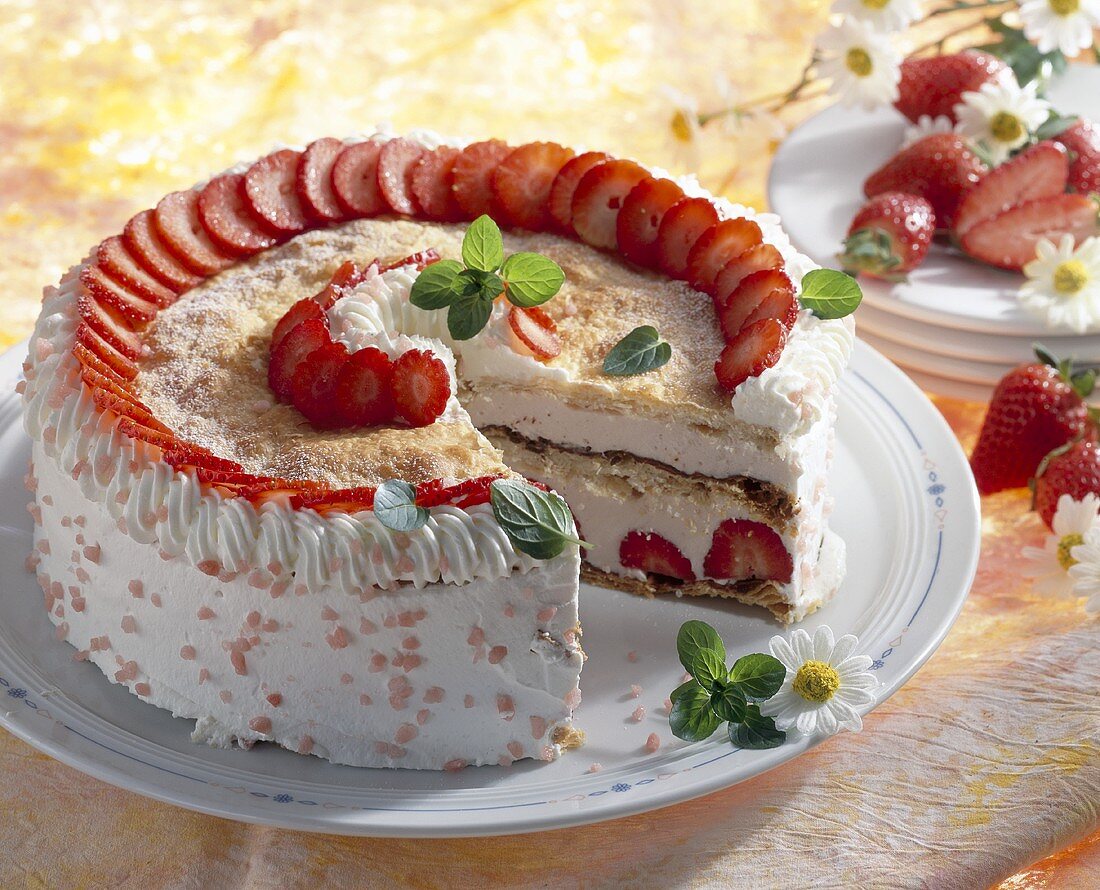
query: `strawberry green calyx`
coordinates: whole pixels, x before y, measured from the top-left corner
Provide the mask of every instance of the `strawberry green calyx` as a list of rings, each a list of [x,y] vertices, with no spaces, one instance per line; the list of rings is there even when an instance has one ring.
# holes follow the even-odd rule
[[[1034,352],[1039,361],[1057,370],[1062,377],[1082,399],[1087,399],[1094,391],[1097,379],[1097,368],[1075,368],[1071,358],[1059,360],[1050,351],[1040,344],[1034,343],[1033,348]],[[1098,409],[1090,407],[1090,416],[1094,423],[1098,420]]]
[[[837,257],[844,271],[852,276],[864,273],[895,282],[905,280],[906,276],[897,270],[903,262],[896,249],[894,240],[888,232],[875,226],[856,229],[844,240],[844,249]]]

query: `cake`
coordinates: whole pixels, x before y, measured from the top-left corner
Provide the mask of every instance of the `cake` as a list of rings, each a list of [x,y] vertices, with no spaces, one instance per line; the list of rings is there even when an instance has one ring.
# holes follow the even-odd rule
[[[194,737],[214,745],[267,741],[349,765],[438,769],[556,756],[582,739],[572,722],[583,661],[577,579],[647,595],[666,591],[723,597],[765,607],[782,622],[797,621],[833,596],[844,574],[844,545],[827,525],[836,382],[853,346],[852,320],[819,318],[798,303],[799,282],[812,265],[792,249],[774,218],[711,197],[696,184],[595,152],[577,153],[554,144],[448,143],[426,134],[378,135],[282,149],[161,200],[47,289],[24,372],[25,425],[32,438],[35,546],[31,557],[57,637],[143,700],[195,721]],[[440,306],[424,308],[433,281],[458,281],[467,239],[503,228],[502,296],[485,304],[479,331],[457,329]],[[496,291],[474,260],[463,279]],[[526,290],[519,258],[539,258]]]

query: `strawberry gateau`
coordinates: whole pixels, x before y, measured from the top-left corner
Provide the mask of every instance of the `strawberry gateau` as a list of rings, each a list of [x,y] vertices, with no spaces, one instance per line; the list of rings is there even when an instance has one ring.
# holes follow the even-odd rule
[[[350,765],[439,769],[557,756],[582,738],[573,725],[582,663],[578,579],[642,594],[666,592],[724,597],[766,608],[782,622],[797,621],[834,595],[844,574],[844,545],[828,527],[836,384],[854,343],[851,318],[821,319],[798,303],[800,281],[813,265],[791,248],[776,219],[712,197],[695,183],[597,152],[577,153],[552,143],[450,142],[422,132],[403,137],[379,133],[365,138],[325,139],[239,166],[140,213],[47,291],[26,364],[25,423],[31,437],[35,567],[58,639],[145,701],[196,721],[195,738],[219,745],[267,741]],[[518,283],[485,305],[478,331],[463,330],[415,293],[468,260],[464,239],[485,216],[500,226],[505,255],[542,258],[562,273],[552,299],[524,301]],[[609,351],[639,328],[659,336],[665,358],[625,373],[608,368]]]

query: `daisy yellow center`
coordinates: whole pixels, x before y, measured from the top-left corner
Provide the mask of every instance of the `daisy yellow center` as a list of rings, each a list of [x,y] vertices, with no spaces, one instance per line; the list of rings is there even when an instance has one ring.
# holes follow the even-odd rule
[[[1072,549],[1077,546],[1083,544],[1083,538],[1082,534],[1072,533],[1062,537],[1059,541],[1057,551],[1057,557],[1060,564],[1067,571],[1079,562],[1072,555]]]
[[[1079,11],[1080,5],[1080,0],[1049,0],[1049,5],[1052,11],[1056,14],[1064,17],[1074,14]]]
[[[809,660],[802,665],[797,672],[792,684],[792,689],[803,698],[809,701],[821,703],[830,700],[840,687],[840,677],[836,670],[829,663],[813,660]]]
[[[1012,142],[1021,138],[1026,132],[1023,124],[1017,116],[1008,111],[999,111],[990,119],[990,131],[997,140],[1003,142]]]
[[[670,123],[671,130],[675,139],[682,142],[692,142],[694,135],[693,128],[687,114],[679,109],[673,116]]]
[[[1068,260],[1059,264],[1056,268],[1053,275],[1053,282],[1055,290],[1060,294],[1068,296],[1077,293],[1085,287],[1089,280],[1088,270],[1080,260]]]
[[[867,51],[859,47],[855,47],[848,50],[845,59],[846,67],[858,77],[867,77],[872,73],[873,67],[872,59]]]
[[[880,10],[888,7],[893,0],[862,0],[862,4],[869,9]]]

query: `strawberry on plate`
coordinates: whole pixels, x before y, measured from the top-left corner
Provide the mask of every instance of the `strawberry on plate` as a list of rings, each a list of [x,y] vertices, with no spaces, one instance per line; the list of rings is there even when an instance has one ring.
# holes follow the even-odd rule
[[[1079,119],[1076,123],[1055,137],[1055,141],[1066,147],[1070,153],[1069,187],[1080,194],[1089,194],[1100,193],[1100,126],[1086,119]]]
[[[689,254],[703,233],[718,223],[717,211],[710,200],[699,197],[680,200],[666,212],[659,226],[657,242],[657,261],[659,269],[671,277],[682,280],[687,278]]]
[[[304,230],[308,222],[297,188],[297,176],[301,152],[290,149],[281,149],[257,160],[245,174],[244,183],[245,195],[254,214],[281,237],[289,237]]]
[[[918,266],[926,256],[936,230],[936,218],[931,204],[923,198],[898,192],[886,192],[875,197],[865,204],[853,219],[839,259],[845,271],[854,275],[862,273],[875,277],[896,280]]]
[[[572,199],[577,186],[583,176],[593,167],[611,159],[606,153],[596,151],[583,153],[569,160],[560,170],[551,186],[548,198],[548,210],[558,228],[563,232],[572,233]]]
[[[574,157],[574,151],[552,142],[534,142],[518,147],[505,157],[496,168],[491,183],[497,206],[501,210],[502,224],[538,231],[548,230],[553,221],[548,208],[549,195],[554,181],[564,165]]]
[[[793,561],[778,533],[770,527],[755,521],[743,519],[727,519],[720,524],[714,533],[711,547],[704,560],[704,573],[706,577],[723,580],[769,580],[785,583],[790,581],[793,573]]]
[[[625,198],[617,220],[617,240],[620,253],[627,259],[638,264],[652,268],[656,266],[656,245],[660,224],[666,212],[675,204],[684,198],[684,191],[671,180],[648,177],[637,184]]]
[[[1063,235],[1071,234],[1078,245],[1090,237],[1100,235],[1100,222],[1097,215],[1097,206],[1090,198],[1083,195],[1066,193],[1021,204],[970,228],[961,240],[961,247],[967,254],[987,264],[1017,272],[1036,257],[1038,241],[1045,239],[1057,243]]]
[[[962,138],[953,133],[932,134],[903,149],[869,177],[864,184],[865,197],[871,198],[886,192],[899,192],[925,198],[933,207],[938,225],[942,228],[951,228],[963,196],[976,186],[985,174],[985,165],[970,149]]]
[[[753,247],[762,243],[762,233],[758,224],[746,218],[732,218],[719,221],[702,233],[689,252],[687,262],[688,282],[696,289],[712,295],[715,291],[715,282],[718,275],[728,262],[740,256]]]
[[[497,167],[511,152],[511,147],[501,140],[494,139],[470,144],[463,149],[453,164],[453,189],[455,198],[469,220],[484,214],[494,215],[495,209],[495,200],[492,188],[492,179]]]
[[[624,200],[637,184],[648,177],[648,172],[635,162],[624,160],[609,160],[590,169],[580,180],[573,195],[571,221],[573,229],[582,240],[594,247],[606,249],[615,249],[617,245],[617,219]]]
[[[413,427],[428,426],[443,414],[451,394],[451,381],[446,365],[430,351],[412,349],[402,354],[393,362],[393,397],[397,413]]]
[[[906,59],[902,62],[898,87],[899,96],[895,104],[898,110],[914,123],[923,115],[933,117],[944,116],[955,122],[955,105],[960,104],[963,92],[979,90],[983,84],[993,82],[1006,75],[1009,69],[1001,59],[980,51],[970,50],[958,54]]]
[[[1081,435],[1089,425],[1089,411],[1084,399],[1091,393],[1094,382],[1092,374],[1075,372],[1069,363],[1058,361],[1037,347],[1038,362],[1018,366],[1001,379],[994,392],[970,461],[979,492],[985,494],[1026,486],[1047,454]]]
[[[730,339],[715,365],[715,374],[721,388],[731,393],[742,383],[751,377],[758,376],[777,362],[786,344],[787,330],[781,322],[773,318],[764,318],[742,329]]]
[[[1075,500],[1080,500],[1089,494],[1100,495],[1100,445],[1086,436],[1053,450],[1043,461],[1034,480],[1034,508],[1048,527],[1052,527],[1059,498],[1063,495],[1068,495]]]
[[[673,543],[656,533],[635,530],[630,532],[621,540],[619,555],[621,565],[626,568],[635,569],[646,573],[693,583],[696,579],[691,563]]]

